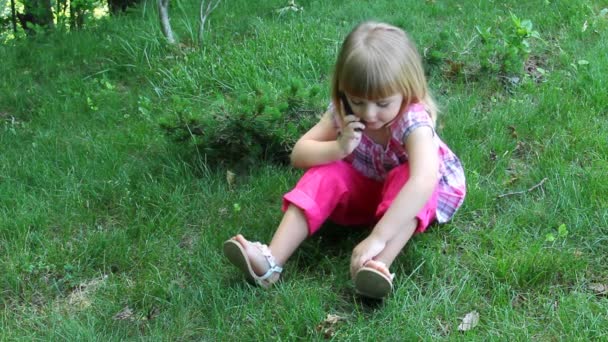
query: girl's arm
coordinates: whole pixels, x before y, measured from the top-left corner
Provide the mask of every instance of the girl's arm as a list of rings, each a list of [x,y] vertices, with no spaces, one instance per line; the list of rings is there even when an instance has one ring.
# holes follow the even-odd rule
[[[369,236],[356,246],[351,257],[351,273],[354,277],[355,272],[362,267],[364,263],[374,258],[384,250],[388,242],[392,240],[407,224],[413,220],[431,197],[437,185],[439,164],[438,147],[433,137],[433,130],[427,126],[416,129],[408,136],[405,147],[408,154],[409,172],[409,177],[386,212],[376,225]]]
[[[385,242],[391,240],[407,221],[415,217],[425,205],[432,195],[438,183],[439,158],[438,153],[438,147],[433,137],[434,133],[430,127],[420,127],[412,132],[408,137],[405,146],[408,155],[409,173],[409,178],[396,197],[384,215],[376,225],[372,232],[373,236]]]
[[[364,128],[363,124],[354,121],[354,116],[347,120],[352,123],[347,124],[348,130],[345,129],[340,139],[332,121],[332,113],[328,111],[323,116],[319,122],[314,126],[297,141],[291,153],[291,162],[294,167],[301,168],[306,168],[329,163],[342,159],[352,152],[351,148],[344,145],[352,145],[354,139],[357,144],[362,133],[353,131],[356,128]]]

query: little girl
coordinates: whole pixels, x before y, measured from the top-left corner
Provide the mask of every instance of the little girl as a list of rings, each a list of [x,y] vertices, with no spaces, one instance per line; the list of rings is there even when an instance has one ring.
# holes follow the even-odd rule
[[[266,288],[278,280],[284,264],[300,244],[319,229],[326,219],[342,225],[373,225],[370,235],[353,248],[350,271],[357,293],[372,298],[383,298],[391,292],[394,275],[389,271],[390,265],[415,232],[424,232],[431,222],[447,222],[463,202],[466,189],[463,169],[459,160],[438,136],[434,128],[438,109],[429,92],[420,57],[413,43],[402,29],[384,23],[366,22],[357,26],[345,39],[338,57],[332,83],[332,102],[322,119],[298,140],[291,155],[292,165],[307,170],[295,187],[283,197],[284,216],[268,247],[258,242],[250,242],[239,234],[224,243],[224,253],[231,262],[245,273],[248,279]]]

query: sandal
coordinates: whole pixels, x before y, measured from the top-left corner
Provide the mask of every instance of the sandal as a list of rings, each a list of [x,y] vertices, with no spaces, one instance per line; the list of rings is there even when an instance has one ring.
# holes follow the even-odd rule
[[[383,273],[374,268],[368,267],[364,265],[356,273],[354,279],[354,285],[357,293],[363,296],[376,299],[381,299],[387,296],[393,289],[392,281],[396,275],[391,274],[390,278]]]
[[[259,276],[254,272],[245,250],[241,244],[233,239],[230,239],[224,242],[223,249],[224,254],[230,262],[244,272],[248,280],[264,288],[268,288],[280,278],[278,278],[271,280],[270,277],[277,273],[281,273],[283,269],[275,263],[276,262],[267,245],[256,242],[251,243],[259,249],[270,266],[267,272],[263,275]]]

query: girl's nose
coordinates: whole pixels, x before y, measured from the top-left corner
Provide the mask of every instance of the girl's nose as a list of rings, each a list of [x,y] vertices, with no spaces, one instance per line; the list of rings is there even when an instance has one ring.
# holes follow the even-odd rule
[[[365,107],[362,114],[362,119],[366,121],[374,121],[375,115],[376,115],[375,110],[373,107],[374,106],[367,105],[369,106],[365,106]]]

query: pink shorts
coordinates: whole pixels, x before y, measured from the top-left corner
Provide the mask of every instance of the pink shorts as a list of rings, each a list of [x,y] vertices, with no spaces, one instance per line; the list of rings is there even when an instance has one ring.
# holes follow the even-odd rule
[[[384,182],[375,181],[364,176],[354,169],[351,164],[342,161],[332,163],[308,169],[293,190],[284,195],[283,202],[283,212],[291,203],[304,212],[308,223],[309,235],[314,234],[327,219],[341,225],[373,225],[379,220],[389,207],[409,177],[409,168],[406,163],[391,170]],[[430,199],[416,216],[418,223],[416,232],[424,232],[430,223],[435,220],[438,194],[436,189]]]

